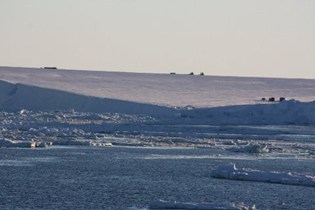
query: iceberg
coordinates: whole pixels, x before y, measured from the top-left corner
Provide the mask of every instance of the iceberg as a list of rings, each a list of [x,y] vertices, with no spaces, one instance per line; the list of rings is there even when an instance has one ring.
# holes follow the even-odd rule
[[[263,182],[283,184],[290,185],[295,185],[311,187],[315,187],[315,177],[313,176],[295,173],[288,172],[288,173],[283,172],[271,171],[263,171],[243,168],[239,169],[233,164],[231,163],[227,165],[221,165],[216,169],[212,171],[211,175],[213,178],[226,179],[236,180],[249,181]]]

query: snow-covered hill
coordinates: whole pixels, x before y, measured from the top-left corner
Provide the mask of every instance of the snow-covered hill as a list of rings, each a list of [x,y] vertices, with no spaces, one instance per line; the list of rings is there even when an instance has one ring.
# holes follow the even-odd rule
[[[23,109],[37,111],[72,110],[81,112],[114,113],[145,115],[164,118],[163,123],[176,124],[240,125],[284,125],[288,124],[305,125],[315,124],[315,102],[301,102],[293,99],[280,102],[262,102],[259,98],[270,96],[283,96],[312,101],[315,88],[315,80],[287,79],[255,78],[217,77],[205,76],[144,74],[103,72],[77,71],[50,69],[36,69],[1,67],[0,72],[1,79],[6,81],[0,81],[0,109],[7,111],[15,111]],[[175,108],[178,104],[181,107]]]
[[[220,106],[261,103],[260,99],[264,97],[268,98],[273,97],[277,98],[283,96],[289,99],[295,99],[301,101],[313,101],[315,98],[314,92],[315,88],[315,80],[297,79],[254,78],[234,77],[203,76],[156,74],[124,73],[110,72],[82,71],[52,69],[0,67],[0,79],[13,83],[17,83],[60,90],[75,93],[82,95],[123,100],[144,103],[175,106],[213,107]]]

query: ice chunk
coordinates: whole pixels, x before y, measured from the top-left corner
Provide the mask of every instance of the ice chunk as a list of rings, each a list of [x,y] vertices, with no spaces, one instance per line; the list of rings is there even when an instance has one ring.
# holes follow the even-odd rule
[[[307,175],[295,173],[288,172],[288,173],[283,172],[271,171],[263,171],[243,168],[241,169],[236,168],[235,164],[229,163],[231,164],[220,166],[216,169],[212,171],[211,176],[214,178],[229,179],[234,180],[253,181],[262,182],[275,183],[291,185],[298,185],[302,186],[315,187],[315,177]]]

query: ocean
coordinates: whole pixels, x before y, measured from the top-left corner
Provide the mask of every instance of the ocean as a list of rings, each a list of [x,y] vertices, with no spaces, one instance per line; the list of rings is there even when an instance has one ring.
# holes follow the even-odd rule
[[[256,205],[257,209],[315,209],[315,188],[310,187],[217,179],[211,178],[210,173],[216,166],[232,162],[241,167],[246,167],[264,170],[288,171],[305,173],[314,172],[315,168],[314,160],[288,157],[268,157],[244,154],[236,154],[222,150],[185,148],[118,147],[95,148],[91,147],[69,147],[54,146],[46,149],[14,149],[0,148],[0,209],[121,209],[148,209],[150,202],[160,199],[169,201],[188,202],[224,202],[243,203],[249,206]]]

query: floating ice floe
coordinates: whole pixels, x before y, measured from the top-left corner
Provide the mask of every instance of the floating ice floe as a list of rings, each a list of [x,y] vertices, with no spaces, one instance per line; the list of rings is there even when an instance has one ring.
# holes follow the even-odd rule
[[[0,138],[0,148],[4,147],[5,148],[13,147],[16,148],[32,148],[36,147],[36,142],[26,141],[15,141],[7,140]]]
[[[152,202],[151,203],[149,209],[157,209],[161,210],[166,209],[172,209],[193,210],[220,210],[254,210],[256,209],[255,205],[252,207],[248,207],[243,204],[225,203],[215,203],[217,202],[209,203],[191,203],[171,201],[157,200]]]
[[[8,140],[1,138],[0,139],[0,148],[30,148],[41,147],[41,148],[45,147],[52,146],[52,142],[43,142],[25,141],[18,141]]]
[[[236,168],[235,164],[229,163],[231,164],[220,166],[216,169],[212,171],[211,175],[213,178],[228,179],[234,180],[251,181],[274,183],[290,185],[298,185],[302,186],[315,187],[315,177],[313,176],[295,173],[288,172],[288,173],[283,172],[271,171],[263,171],[251,169],[242,168],[240,169]]]

